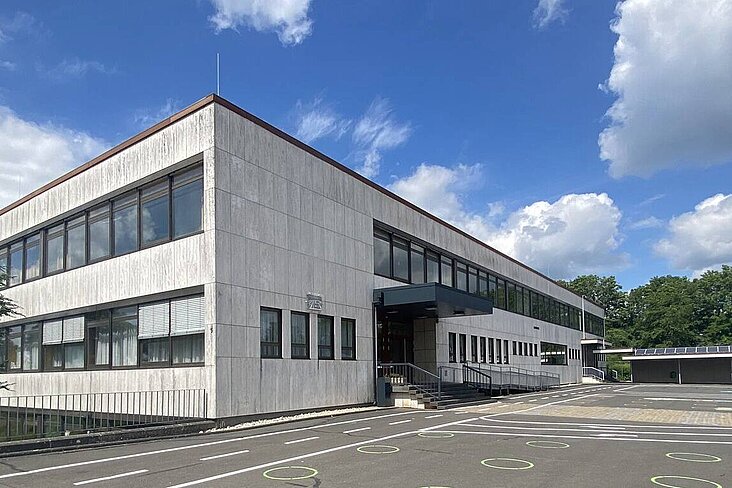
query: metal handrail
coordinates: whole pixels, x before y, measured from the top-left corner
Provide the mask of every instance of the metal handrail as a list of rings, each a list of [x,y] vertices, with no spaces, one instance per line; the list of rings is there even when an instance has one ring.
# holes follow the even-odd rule
[[[492,396],[492,377],[479,369],[474,368],[463,363],[463,383],[473,387],[479,390],[486,391],[488,392],[489,397]]]
[[[593,367],[588,367],[584,366],[582,372],[583,376],[593,377],[602,381],[605,381],[605,372],[600,369]]]
[[[390,383],[394,384],[394,379],[403,378],[408,385],[413,387],[425,395],[440,400],[442,391],[442,382],[440,376],[419,367],[411,363],[381,363],[378,367],[382,372],[383,378],[388,378]],[[433,393],[436,389],[437,394]]]
[[[499,388],[515,386],[516,388],[529,390],[536,389],[543,390],[560,384],[560,375],[555,373],[531,370],[520,368],[516,366],[480,363],[476,363],[479,370],[485,370],[491,372],[494,381]],[[496,377],[500,380],[496,382]]]

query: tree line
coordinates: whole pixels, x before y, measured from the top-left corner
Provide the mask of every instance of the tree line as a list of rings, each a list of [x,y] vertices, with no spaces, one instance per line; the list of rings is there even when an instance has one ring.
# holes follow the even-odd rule
[[[732,267],[725,265],[719,270],[711,270],[694,279],[681,276],[656,276],[644,284],[625,293],[614,276],[582,275],[570,281],[558,281],[564,286],[606,307],[606,339],[615,347],[632,347],[639,348],[726,345],[732,344]]]

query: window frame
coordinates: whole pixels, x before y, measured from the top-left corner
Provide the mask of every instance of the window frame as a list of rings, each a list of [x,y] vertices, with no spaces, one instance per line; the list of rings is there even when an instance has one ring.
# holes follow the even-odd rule
[[[341,317],[341,359],[349,361],[357,361],[356,350],[356,320],[349,318]],[[351,344],[347,347],[344,342],[344,338],[343,329],[344,325],[352,325],[352,337]],[[348,357],[344,357],[344,350],[352,350],[352,354]]]
[[[282,359],[282,311],[283,310],[269,307],[260,307],[260,359]],[[277,318],[277,322],[276,326],[277,332],[277,342],[265,341],[263,339],[263,331],[262,333],[264,314],[263,312],[274,313]],[[264,354],[265,346],[275,347],[277,352],[276,355]]]
[[[335,336],[334,325],[335,321],[333,316],[317,314],[317,336],[318,360],[335,360]],[[329,326],[330,332],[329,336],[330,338],[330,355],[326,356],[321,353],[322,349],[328,347],[328,345],[321,344],[320,340],[321,336],[320,335],[321,319],[329,322]]]
[[[295,311],[291,311],[290,318],[290,359],[309,360],[311,355],[310,350],[310,314],[305,312]],[[293,327],[294,323],[292,319],[296,316],[304,317],[305,321],[305,343],[303,344],[293,342]],[[296,355],[294,352],[294,346],[304,347],[305,353],[304,355]]]

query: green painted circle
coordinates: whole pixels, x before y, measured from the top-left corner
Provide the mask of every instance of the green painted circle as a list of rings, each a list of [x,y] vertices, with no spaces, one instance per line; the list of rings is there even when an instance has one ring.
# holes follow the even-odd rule
[[[534,464],[528,461],[518,459],[508,458],[488,458],[481,461],[481,464],[484,466],[497,469],[508,470],[524,470],[533,468]],[[514,467],[508,466],[500,466],[489,463],[495,461],[506,461],[520,463],[524,463],[525,466]]]
[[[536,440],[526,442],[526,445],[537,448],[552,449],[563,449],[571,447],[569,444],[562,442],[554,441]],[[539,445],[544,444],[546,445]]]
[[[700,453],[680,452],[673,452],[669,453],[666,453],[666,457],[676,460],[701,463],[710,463],[721,462],[722,460],[720,457],[712,455]],[[696,455],[697,459],[692,458]]]
[[[708,486],[715,488],[723,488],[722,485],[712,481],[703,479],[683,476],[656,476],[651,478],[651,482],[656,485],[667,488],[686,488],[681,486],[673,484],[668,484],[658,481],[662,479],[667,480],[686,480],[695,481],[703,483]]]
[[[280,467],[272,468],[264,472],[263,475],[267,479],[279,481],[287,481],[300,480],[314,477],[319,473],[316,469],[304,466],[284,466]],[[308,473],[301,476],[290,477],[274,476],[270,473],[281,470],[289,470],[306,470]]]
[[[399,447],[384,445],[368,445],[364,446],[357,447],[357,451],[362,453],[369,454],[391,454],[400,451]]]
[[[441,439],[454,437],[455,433],[445,432],[419,432],[417,435],[420,437],[426,438]]]

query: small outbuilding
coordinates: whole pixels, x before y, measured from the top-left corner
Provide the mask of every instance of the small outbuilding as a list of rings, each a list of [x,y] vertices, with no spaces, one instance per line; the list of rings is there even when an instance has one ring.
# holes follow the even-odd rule
[[[638,383],[718,384],[732,384],[732,345],[723,346],[686,347],[664,348],[636,349],[631,356],[623,356],[623,360],[629,361],[631,365],[632,381]]]

